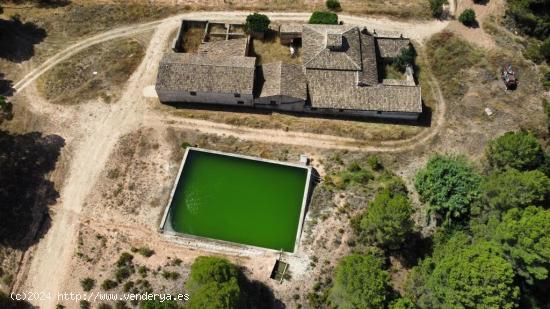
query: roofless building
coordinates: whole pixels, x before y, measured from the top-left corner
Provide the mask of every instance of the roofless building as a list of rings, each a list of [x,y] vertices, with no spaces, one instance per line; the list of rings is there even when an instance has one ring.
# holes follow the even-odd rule
[[[290,28],[281,25],[281,38],[302,39],[302,64],[288,64],[280,61],[256,66],[256,57],[248,57],[249,38],[230,39],[203,43],[195,54],[169,53],[164,56],[159,67],[156,89],[161,102],[196,103],[242,105],[273,109],[322,114],[334,114],[415,120],[422,113],[421,90],[415,83],[411,67],[406,70],[406,80],[379,79],[379,63],[399,56],[402,50],[410,46],[410,41],[402,37],[380,37],[356,26],[342,25],[294,25]]]

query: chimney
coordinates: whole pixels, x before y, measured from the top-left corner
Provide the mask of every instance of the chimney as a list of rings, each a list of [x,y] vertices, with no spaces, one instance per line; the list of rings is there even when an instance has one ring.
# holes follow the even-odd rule
[[[334,51],[342,49],[343,41],[343,37],[341,32],[336,32],[328,30],[327,29],[326,42],[326,48],[327,48]]]

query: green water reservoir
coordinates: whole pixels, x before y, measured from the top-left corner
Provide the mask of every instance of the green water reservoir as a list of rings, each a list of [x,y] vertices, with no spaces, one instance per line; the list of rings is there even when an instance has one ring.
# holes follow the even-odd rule
[[[188,148],[182,171],[174,192],[163,228],[174,232],[278,250],[293,252],[300,225],[304,196],[307,192],[310,169],[306,167],[259,160],[251,158],[212,152],[193,148]]]

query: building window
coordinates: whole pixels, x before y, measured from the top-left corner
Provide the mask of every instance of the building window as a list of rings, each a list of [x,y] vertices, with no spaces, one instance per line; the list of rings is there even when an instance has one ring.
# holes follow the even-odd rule
[[[376,115],[381,115],[382,112],[380,111],[375,112],[378,114]]]
[[[318,109],[316,108],[311,108],[312,111],[316,111]]]
[[[197,94],[197,92],[193,91],[191,91],[190,94],[192,96],[196,96]]]
[[[234,93],[234,97],[236,98],[240,98],[241,96],[241,94],[239,93]]]
[[[339,109],[339,112],[344,112],[344,110],[343,109]]]
[[[277,103],[278,102],[271,100],[273,101],[270,101],[271,106],[272,105],[276,105]]]
[[[239,101],[236,103],[240,104],[244,104],[244,101]]]

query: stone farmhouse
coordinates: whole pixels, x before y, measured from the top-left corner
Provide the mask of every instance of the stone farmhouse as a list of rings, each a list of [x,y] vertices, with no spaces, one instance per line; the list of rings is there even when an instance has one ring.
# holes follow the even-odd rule
[[[345,25],[311,25],[287,24],[280,27],[279,32],[282,43],[291,43],[301,39],[302,64],[291,64],[280,61],[256,66],[256,57],[249,56],[250,37],[244,36],[230,39],[229,29],[225,40],[203,41],[196,53],[169,52],[164,56],[159,65],[156,88],[160,101],[166,103],[222,104],[307,113],[388,118],[416,120],[422,112],[421,89],[415,84],[412,67],[408,67],[404,79],[379,79],[378,64],[396,57],[411,44],[406,37],[382,37],[357,26]]]

